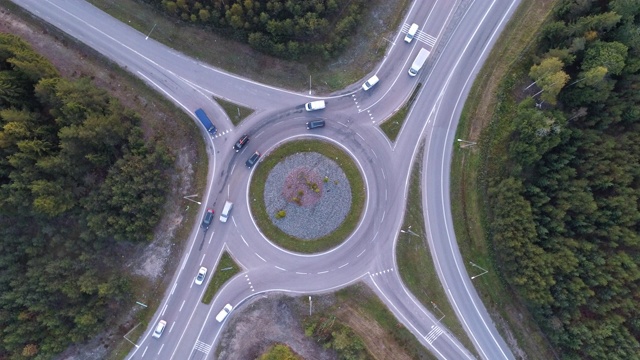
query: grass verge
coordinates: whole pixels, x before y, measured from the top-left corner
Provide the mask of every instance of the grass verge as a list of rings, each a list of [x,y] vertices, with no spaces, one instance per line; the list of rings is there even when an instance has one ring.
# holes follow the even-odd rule
[[[422,148],[411,171],[410,186],[407,207],[404,218],[403,228],[412,230],[400,234],[396,246],[398,269],[402,279],[408,288],[422,304],[427,309],[446,326],[453,335],[471,352],[478,358],[480,357],[452,308],[436,272],[426,241],[422,203],[421,177],[422,171]]]
[[[403,125],[409,111],[423,83],[418,83],[416,87],[412,93],[407,103],[402,106],[399,110],[380,125],[381,130],[385,133],[392,142],[396,142],[395,141]]]
[[[487,233],[486,215],[487,210],[483,183],[486,179],[486,166],[491,164],[484,163],[482,154],[488,151],[487,147],[496,130],[490,125],[498,111],[509,111],[507,99],[515,86],[514,74],[531,64],[522,64],[522,60],[534,41],[538,31],[557,1],[553,0],[525,0],[521,4],[495,46],[477,77],[464,108],[455,137],[479,142],[478,146],[454,149],[451,172],[451,198],[455,200],[451,205],[457,241],[463,257],[490,271],[474,281],[476,289],[493,318],[495,323],[517,358],[542,359],[557,358],[550,345],[526,308],[506,285],[499,275],[499,269],[493,261],[493,256]],[[467,265],[469,274],[477,273],[477,269]],[[507,62],[503,59],[513,59],[513,62]],[[501,161],[493,157],[492,162]]]
[[[407,355],[412,359],[436,359],[415,337],[412,333],[403,326],[371,290],[362,284],[357,284],[340,290],[336,292],[336,297],[341,305],[341,307],[346,306],[346,310],[342,312],[338,312],[337,319],[350,323],[346,318],[348,313],[353,310],[359,316],[371,319],[383,329],[385,339],[389,339],[405,350]],[[368,329],[362,329],[352,326],[366,342],[367,343],[367,335],[361,332]],[[368,349],[371,345],[367,344]]]
[[[347,238],[354,230],[360,219],[366,198],[365,186],[360,172],[354,161],[343,151],[330,143],[314,140],[305,140],[286,143],[265,156],[257,167],[252,177],[249,194],[252,214],[258,226],[264,235],[279,246],[292,251],[304,253],[313,253],[329,249],[336,246]],[[325,236],[314,240],[301,240],[285,233],[273,224],[265,206],[264,197],[265,180],[273,168],[281,161],[291,155],[304,152],[317,152],[335,161],[345,173],[351,187],[352,203],[346,217],[336,230]]]
[[[210,304],[213,298],[218,291],[224,284],[241,270],[239,266],[227,252],[224,252],[219,261],[215,271],[212,275],[212,277],[208,284],[205,292],[201,301],[205,304]]]
[[[229,117],[233,124],[237,126],[242,120],[251,115],[255,111],[251,109],[217,97],[214,97],[214,100],[223,108],[227,115]]]
[[[138,0],[88,0],[95,6],[153,39],[190,56],[201,60],[230,72],[262,82],[299,91],[309,91],[312,85],[315,92],[335,91],[357,82],[374,69],[386,52],[390,39],[394,37],[410,2],[409,0],[371,0],[361,16],[360,23],[354,31],[349,44],[341,56],[329,60],[311,59],[306,63],[281,60],[252,50],[249,46],[232,40],[209,29],[164,16],[159,9]]]

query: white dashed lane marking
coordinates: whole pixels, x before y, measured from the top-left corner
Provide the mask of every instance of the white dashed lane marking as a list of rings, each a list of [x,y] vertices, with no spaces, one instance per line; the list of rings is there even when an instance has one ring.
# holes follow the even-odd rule
[[[251,289],[252,293],[253,292],[255,291],[254,287],[253,287],[249,277],[248,274],[245,274],[245,277],[250,289]]]
[[[393,268],[391,268],[389,269],[383,270],[372,274],[371,276],[374,277],[372,276],[377,276],[388,273],[389,272],[393,272]]]

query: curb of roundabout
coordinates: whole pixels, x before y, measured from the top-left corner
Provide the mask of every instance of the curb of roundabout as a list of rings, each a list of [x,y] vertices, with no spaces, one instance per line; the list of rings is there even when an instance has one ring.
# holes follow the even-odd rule
[[[249,211],[256,225],[264,236],[275,245],[285,250],[297,253],[312,254],[326,251],[341,245],[357,229],[365,209],[367,191],[360,168],[352,157],[342,149],[328,141],[324,141],[314,137],[294,140],[280,144],[263,157],[252,173],[249,182]],[[267,211],[264,196],[266,180],[273,169],[284,160],[299,153],[317,153],[335,162],[345,175],[349,183],[351,198],[350,207],[341,223],[334,230],[323,236],[313,239],[301,239],[284,232],[273,221]],[[316,220],[321,222],[322,218]]]

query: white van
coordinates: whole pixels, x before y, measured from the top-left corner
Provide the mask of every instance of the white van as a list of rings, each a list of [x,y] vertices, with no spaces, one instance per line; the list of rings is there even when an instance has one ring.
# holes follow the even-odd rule
[[[305,106],[306,111],[312,111],[324,109],[326,106],[325,101],[323,100],[316,100],[318,101],[314,101],[306,103]]]
[[[413,23],[410,27],[404,39],[405,42],[410,43],[412,43],[411,42],[415,36],[419,27],[418,24]]]
[[[369,79],[362,85],[362,89],[365,91],[369,90],[372,87],[379,82],[379,78],[375,75]]]
[[[422,67],[430,54],[430,53],[427,49],[422,48],[416,57],[409,70],[408,69],[408,74],[413,77],[417,75],[419,71]]]
[[[233,203],[229,201],[226,201],[220,216],[220,221],[224,223],[226,223],[228,219],[229,214],[233,206]]]

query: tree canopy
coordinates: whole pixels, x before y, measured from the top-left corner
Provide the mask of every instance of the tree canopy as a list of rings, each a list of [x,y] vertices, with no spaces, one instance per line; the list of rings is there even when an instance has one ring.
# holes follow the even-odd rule
[[[531,99],[522,101],[509,116],[499,120],[508,130],[508,137],[494,142],[507,142],[507,162],[489,173],[490,230],[496,257],[509,283],[527,303],[542,327],[566,359],[640,359],[640,191],[640,10],[640,1],[622,0],[604,2],[560,0],[552,20],[543,30],[528,72],[529,77],[557,102],[557,108],[537,108]],[[568,81],[557,81],[551,76],[562,72]]]
[[[254,49],[283,58],[296,59],[302,56],[320,56],[324,58],[331,58],[344,49],[359,21],[363,10],[369,2],[361,0],[199,0],[146,0],[173,16],[189,22],[210,26],[218,32],[248,43]]]
[[[53,66],[17,37],[0,33],[0,334],[0,359],[46,359],[63,350],[71,343],[85,340],[107,325],[121,307],[130,290],[128,278],[120,273],[118,246],[127,242],[146,241],[158,220],[165,195],[163,184],[172,159],[159,143],[144,139],[138,117],[85,79],[72,81],[61,78]]]

